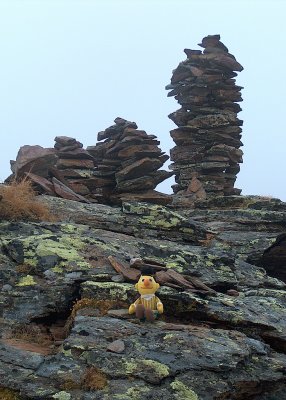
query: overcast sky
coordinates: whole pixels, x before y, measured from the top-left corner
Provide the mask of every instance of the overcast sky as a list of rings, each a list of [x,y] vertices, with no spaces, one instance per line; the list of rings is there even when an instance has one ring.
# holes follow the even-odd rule
[[[172,70],[185,59],[184,48],[199,49],[197,45],[205,35],[220,33],[222,42],[244,67],[236,81],[243,87],[240,118],[244,120],[242,139],[244,146],[244,160],[235,186],[243,189],[242,194],[263,195],[277,197],[286,201],[286,186],[285,182],[286,160],[285,92],[286,38],[286,0],[147,0],[143,1],[129,0],[0,0],[0,74],[0,129],[1,133],[0,182],[10,174],[10,159],[15,159],[21,145],[38,145],[53,148],[55,136],[61,135],[74,137],[86,146],[96,144],[98,132],[113,124],[113,120],[118,116],[137,122],[139,128],[158,136],[163,150],[167,152],[175,145],[168,132],[176,126],[167,116],[180,107],[174,98],[167,98],[165,87],[170,81]],[[172,182],[168,181],[160,185],[159,190],[170,193]]]

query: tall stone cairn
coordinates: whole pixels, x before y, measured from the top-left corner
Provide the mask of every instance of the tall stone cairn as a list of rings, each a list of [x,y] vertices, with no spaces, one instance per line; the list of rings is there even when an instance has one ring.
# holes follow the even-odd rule
[[[118,117],[114,120],[115,124],[105,130],[98,133],[98,143],[94,146],[88,146],[87,150],[95,160],[96,166],[93,173],[94,188],[91,193],[99,202],[109,204],[119,204],[123,201],[142,201],[151,202],[164,205],[169,204],[172,200],[171,196],[159,192],[154,190],[158,184],[174,174],[168,171],[160,170],[163,165],[169,158],[158,146],[160,143],[155,135],[148,135],[145,131],[137,129],[137,124]]]
[[[166,86],[166,90],[171,90],[167,96],[174,96],[182,108],[168,116],[178,127],[170,132],[176,146],[170,151],[170,158],[173,163],[169,168],[175,171],[174,201],[187,205],[191,205],[197,200],[222,196],[239,195],[242,190],[234,188],[236,177],[239,171],[243,153],[239,148],[243,145],[241,141],[241,126],[244,122],[237,118],[237,114],[242,110],[237,102],[242,101],[240,90],[243,88],[235,84],[236,71],[242,71],[243,68],[220,40],[220,35],[212,35],[204,37],[200,45],[204,50],[196,50],[184,49],[187,59],[179,64],[173,72],[170,85]]]

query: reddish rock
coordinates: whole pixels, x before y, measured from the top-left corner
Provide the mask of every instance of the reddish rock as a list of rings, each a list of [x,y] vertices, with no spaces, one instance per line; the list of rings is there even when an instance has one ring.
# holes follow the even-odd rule
[[[26,177],[32,181],[36,186],[38,188],[40,188],[41,192],[45,192],[44,193],[52,196],[56,196],[56,195],[53,184],[48,180],[47,179],[40,176],[32,173],[30,172],[31,173],[26,173]]]
[[[57,179],[56,178],[52,178],[52,180],[54,187],[55,192],[61,197],[65,199],[89,203],[89,201],[82,196],[76,193]]]
[[[67,168],[73,168],[77,169],[77,168],[81,169],[85,168],[90,169],[94,168],[94,164],[93,160],[89,159],[72,159],[64,158],[58,160],[56,164],[56,167],[60,169]]]
[[[43,177],[47,177],[49,168],[55,164],[57,157],[54,149],[48,148],[47,149],[37,145],[33,146],[25,145],[20,148],[15,162],[13,165],[14,170],[16,179],[18,179],[24,176],[26,172],[31,172]]]

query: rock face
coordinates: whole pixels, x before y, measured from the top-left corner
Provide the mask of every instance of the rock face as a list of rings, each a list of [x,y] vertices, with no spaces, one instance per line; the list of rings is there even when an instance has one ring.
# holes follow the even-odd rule
[[[204,51],[184,49],[187,57],[173,72],[170,85],[165,88],[171,90],[167,96],[174,96],[182,108],[168,116],[179,127],[171,131],[171,135],[176,145],[171,151],[172,168],[175,172],[176,184],[173,188],[178,204],[191,204],[197,199],[203,199],[217,196],[240,195],[240,190],[233,187],[240,168],[238,164],[242,162],[241,140],[241,129],[242,121],[237,118],[237,114],[241,109],[237,102],[243,101],[240,94],[241,87],[235,84],[236,71],[242,71],[243,67],[239,64],[220,40],[220,35],[212,35],[204,38],[199,46],[203,47]],[[179,197],[183,197],[182,202]]]
[[[275,277],[282,280],[286,283],[286,233],[282,233],[284,234],[279,235],[276,240],[269,248],[265,250],[262,256],[258,261],[258,265],[259,265],[266,269],[267,273],[271,276]]]
[[[286,223],[286,204],[276,199],[268,199],[252,196],[232,196],[216,198],[199,202],[194,210],[174,211],[163,206],[136,202],[126,202],[120,207],[97,204],[87,204],[50,196],[42,196],[41,200],[50,206],[58,218],[57,222],[0,222],[1,235],[0,270],[0,397],[21,399],[120,400],[154,399],[245,400],[283,400],[285,396],[286,347],[285,282],[268,275],[259,264],[260,257],[275,243],[282,246]],[[165,269],[163,276],[175,277],[178,282],[201,282],[212,290],[196,292],[189,284],[172,286],[162,280],[158,294],[164,305],[164,314],[154,323],[141,323],[127,313],[127,308],[138,295],[134,287],[134,268],[130,266],[130,260],[141,259]],[[120,262],[122,275],[112,265],[111,260]]]
[[[159,170],[169,158],[158,146],[160,144],[155,135],[149,135],[144,131],[137,129],[137,124],[126,120],[122,118],[115,118],[115,124],[104,131],[98,133],[98,141],[105,140],[95,146],[88,146],[87,151],[95,158],[97,166],[94,172],[94,195],[101,202],[109,204],[124,200],[152,201],[153,203],[166,204],[171,203],[171,197],[154,191],[155,187],[163,181],[174,174],[163,170]]]

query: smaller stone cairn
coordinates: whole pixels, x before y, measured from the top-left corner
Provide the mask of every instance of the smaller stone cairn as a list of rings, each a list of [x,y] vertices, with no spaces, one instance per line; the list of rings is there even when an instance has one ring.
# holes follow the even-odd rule
[[[171,90],[167,96],[174,96],[182,107],[168,117],[179,127],[171,131],[171,135],[176,145],[170,152],[173,163],[170,168],[174,170],[176,183],[173,188],[175,194],[174,203],[181,200],[182,204],[191,205],[198,199],[203,199],[221,196],[238,195],[242,191],[233,187],[240,168],[238,164],[242,162],[242,151],[238,148],[243,145],[241,141],[242,121],[237,118],[237,114],[241,109],[237,102],[243,101],[240,93],[241,87],[235,84],[236,71],[242,71],[243,68],[220,40],[220,34],[204,37],[200,46],[205,50],[194,50],[184,49],[187,57],[173,72],[170,85],[165,88]]]
[[[56,150],[56,154],[58,157],[55,167],[52,171],[54,176],[64,183],[76,193],[87,197],[90,193],[90,188],[92,180],[92,173],[95,165],[93,157],[83,148],[83,144],[76,140],[76,139],[64,136],[59,136],[55,138],[55,143],[54,147]]]
[[[148,135],[144,130],[138,130],[137,124],[126,120],[122,118],[115,118],[115,124],[101,132],[98,133],[98,143],[94,146],[87,147],[87,151],[91,154],[96,161],[96,167],[94,173],[92,194],[100,202],[111,204],[117,204],[124,200],[149,201],[160,204],[167,204],[171,202],[171,196],[160,193],[154,190],[158,184],[173,175],[174,173],[158,169],[170,158],[157,146],[160,144],[155,135]]]

